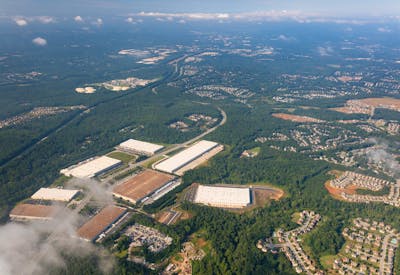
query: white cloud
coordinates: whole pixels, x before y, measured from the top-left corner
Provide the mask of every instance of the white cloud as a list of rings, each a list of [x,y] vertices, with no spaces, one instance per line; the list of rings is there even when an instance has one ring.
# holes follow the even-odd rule
[[[384,33],[389,33],[392,31],[389,29],[384,27],[380,27],[379,29],[378,27],[378,31]]]
[[[37,17],[37,20],[41,23],[45,24],[54,23],[56,22],[55,18],[54,18],[50,16],[41,16]]]
[[[27,20],[26,20],[22,18],[14,18],[14,22],[19,26],[24,26],[28,25],[28,24]]]
[[[99,26],[103,25],[103,19],[101,18],[97,18],[96,21],[92,22],[93,25]]]
[[[226,19],[230,18],[230,15],[226,13],[170,13],[150,12],[142,12],[136,15],[143,17],[153,17],[157,19],[161,19],[164,18],[169,21],[171,21],[176,18],[181,19],[202,20],[217,20]]]
[[[75,22],[84,22],[84,20],[81,16],[77,15],[79,16],[75,16],[74,19]]]
[[[134,19],[131,17],[130,17],[125,20],[125,21],[129,23],[134,23]]]
[[[39,46],[46,46],[47,44],[47,40],[43,38],[39,37],[36,38],[31,41],[36,45]]]
[[[157,20],[162,21],[162,19],[172,18],[180,20],[214,20],[218,21],[222,20],[226,21],[231,20],[240,20],[247,21],[266,22],[287,21],[289,20],[301,23],[326,23],[349,24],[360,25],[376,21],[383,20],[380,18],[358,19],[349,19],[332,16],[325,16],[320,14],[303,12],[295,10],[270,10],[268,11],[249,12],[239,13],[173,13],[151,12],[142,12],[135,14],[130,14],[133,16],[154,18]]]
[[[317,50],[321,57],[322,56],[330,56],[334,51],[332,47],[328,46],[329,47],[318,47]]]
[[[282,34],[277,37],[272,39],[273,40],[287,41],[286,42],[295,40],[295,38],[293,37],[289,37],[285,35]]]

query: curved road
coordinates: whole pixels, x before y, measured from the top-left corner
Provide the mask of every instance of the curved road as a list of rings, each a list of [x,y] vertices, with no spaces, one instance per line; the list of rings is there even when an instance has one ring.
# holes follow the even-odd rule
[[[76,119],[82,116],[102,104],[105,104],[132,94],[132,92],[128,92],[109,99],[105,99],[95,103],[79,111],[75,114],[68,118],[64,120],[57,126],[44,133],[42,136],[40,136],[31,143],[18,150],[13,154],[1,162],[0,163],[0,168],[2,168],[12,161],[21,157],[32,150],[38,145],[54,134],[60,131],[72,123]],[[144,89],[149,88],[153,89],[161,85],[169,79],[174,79],[177,75],[179,71],[178,69],[179,63],[186,58],[192,56],[196,55],[202,52],[198,52],[191,54],[186,54],[180,57],[176,58],[166,64],[170,65],[174,65],[174,69],[172,72],[168,73],[158,80],[146,86],[138,88],[133,90],[133,92],[137,92]]]
[[[121,174],[127,171],[132,169],[143,165],[146,163],[157,160],[160,157],[167,154],[179,149],[183,148],[190,144],[195,142],[207,135],[213,132],[221,126],[225,124],[227,120],[227,114],[222,108],[218,107],[217,108],[220,112],[222,119],[219,124],[211,128],[197,136],[183,143],[174,145],[140,162],[129,164],[128,167],[119,172],[115,174],[112,174],[101,180],[102,182],[107,181],[108,181]]]

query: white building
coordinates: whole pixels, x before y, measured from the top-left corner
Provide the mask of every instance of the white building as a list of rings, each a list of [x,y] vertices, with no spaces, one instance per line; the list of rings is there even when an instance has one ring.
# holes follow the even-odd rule
[[[149,156],[154,154],[164,148],[164,146],[147,142],[131,139],[130,139],[123,142],[116,148],[122,151],[125,151],[129,153],[145,155]]]
[[[164,161],[160,162],[159,164],[155,165],[155,169],[169,173],[174,173],[183,167],[194,161],[213,149],[219,146],[219,143],[203,140],[180,152]]]
[[[60,172],[66,176],[72,176],[78,178],[91,178],[97,176],[106,172],[122,164],[120,160],[105,156],[89,159],[76,165],[61,170]]]
[[[232,187],[227,187],[207,186],[199,185],[197,189],[195,197],[194,202],[211,206],[225,208],[243,208],[251,204],[251,197],[250,188]]]
[[[74,198],[79,192],[79,190],[70,190],[55,188],[40,188],[37,192],[32,195],[31,198],[35,200],[44,200],[59,201],[68,202]]]

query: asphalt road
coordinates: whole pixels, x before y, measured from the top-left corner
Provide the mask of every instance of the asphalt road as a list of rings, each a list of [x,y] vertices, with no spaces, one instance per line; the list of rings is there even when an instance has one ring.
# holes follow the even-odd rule
[[[227,119],[227,115],[225,111],[219,107],[217,107],[221,114],[222,118],[222,119],[219,124],[211,128],[197,136],[183,143],[174,145],[140,162],[134,163],[129,164],[128,167],[115,174],[111,174],[107,177],[101,180],[104,181],[102,182],[111,180],[115,177],[127,171],[143,165],[149,162],[155,161],[156,160],[165,155],[174,151],[185,147],[201,139],[207,135],[213,132],[226,123]]]

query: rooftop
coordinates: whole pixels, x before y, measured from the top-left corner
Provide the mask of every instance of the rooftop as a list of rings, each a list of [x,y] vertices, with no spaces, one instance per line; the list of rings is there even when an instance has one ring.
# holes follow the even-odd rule
[[[79,178],[89,178],[93,177],[97,174],[121,163],[121,161],[107,156],[102,156],[97,158],[96,158],[65,169],[61,170],[61,174],[62,173],[68,176],[73,176]]]
[[[209,186],[199,185],[195,197],[194,202],[199,203],[216,206],[225,207],[243,207],[248,205],[251,203],[250,192],[250,188],[232,187],[227,187]]]
[[[23,217],[30,218],[28,217],[34,218],[38,218],[49,219],[53,217],[57,209],[53,206],[46,205],[28,204],[18,204],[18,205],[14,207],[10,214],[10,217],[18,217],[25,218]]]
[[[210,141],[203,140],[180,152],[164,161],[163,161],[155,166],[156,169],[167,172],[172,173],[183,166],[197,158],[208,151],[218,146],[218,143]]]
[[[31,198],[37,200],[46,200],[65,201],[69,201],[80,191],[78,190],[70,190],[55,188],[40,188],[37,192],[32,195]]]
[[[170,175],[152,170],[147,170],[137,175],[136,175],[123,183],[115,187],[113,191],[114,194],[123,196],[136,202],[140,200],[173,180],[175,177]]]
[[[163,146],[147,142],[132,139],[128,139],[127,141],[121,143],[119,146],[125,148],[133,150],[142,151],[144,152],[153,154],[158,151],[165,147]]]
[[[78,236],[84,239],[91,241],[95,240],[98,236],[102,233],[114,222],[119,218],[126,212],[126,208],[118,207],[113,205],[109,205],[104,208],[97,214],[87,222],[83,226],[79,228],[77,232]]]

